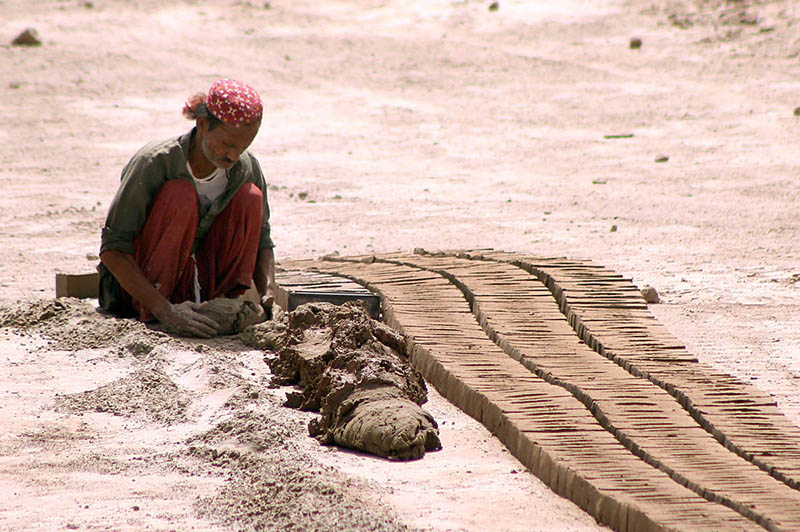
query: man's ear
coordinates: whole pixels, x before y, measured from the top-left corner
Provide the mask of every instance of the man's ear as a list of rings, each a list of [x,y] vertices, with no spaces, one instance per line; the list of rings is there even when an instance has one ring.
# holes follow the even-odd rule
[[[208,131],[209,122],[207,117],[201,116],[196,117],[196,126],[199,132],[204,136]]]

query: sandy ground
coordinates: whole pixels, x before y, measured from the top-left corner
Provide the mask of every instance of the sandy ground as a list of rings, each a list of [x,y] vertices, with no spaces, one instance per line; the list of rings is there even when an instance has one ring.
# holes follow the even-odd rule
[[[96,265],[100,229],[124,162],[145,142],[182,133],[190,125],[179,115],[184,99],[223,75],[243,79],[260,89],[268,113],[253,147],[268,178],[278,259],[400,250],[483,247],[595,260],[661,292],[663,302],[651,311],[702,360],[768,391],[792,420],[800,425],[800,200],[796,159],[800,98],[800,11],[792,2],[504,1],[492,12],[487,1],[442,0],[270,1],[0,0],[0,42],[8,43],[26,27],[36,28],[44,45],[31,48],[0,46],[0,250],[0,306],[36,317],[34,299],[53,298],[55,272],[84,273]],[[269,388],[263,355],[230,340],[195,342],[150,337],[151,331],[112,327],[75,301],[64,312],[66,327],[4,328],[0,342],[0,530],[372,530],[597,530],[594,521],[525,472],[488,433],[432,392],[428,408],[441,423],[444,450],[401,465],[318,445],[303,432],[310,415],[281,408],[282,390]],[[642,38],[641,49],[629,49],[631,37]]]

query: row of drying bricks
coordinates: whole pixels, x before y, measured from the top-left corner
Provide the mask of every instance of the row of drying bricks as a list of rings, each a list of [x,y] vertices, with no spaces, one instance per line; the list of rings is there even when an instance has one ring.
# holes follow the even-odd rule
[[[620,530],[676,529],[800,529],[800,492],[724,447],[665,390],[652,381],[660,368],[674,381],[674,363],[694,366],[687,374],[698,381],[698,362],[676,347],[676,341],[657,326],[630,283],[608,271],[589,264],[548,262],[546,276],[541,274],[542,265],[516,255],[447,257],[411,255],[388,255],[371,264],[360,262],[315,263],[312,267],[360,280],[383,296],[387,317],[410,338],[415,363],[440,391],[496,433],[522,461],[560,493],[574,500],[600,520]],[[788,470],[796,471],[792,446],[784,446]],[[614,346],[614,352],[599,353],[586,344]],[[594,335],[587,343],[573,328],[579,314],[583,336]],[[633,353],[620,365],[622,351]],[[713,388],[713,374],[702,380]],[[565,294],[573,296],[569,308]]]

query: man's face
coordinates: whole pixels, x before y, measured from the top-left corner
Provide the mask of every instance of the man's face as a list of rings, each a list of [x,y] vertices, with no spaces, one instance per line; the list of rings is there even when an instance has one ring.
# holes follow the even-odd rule
[[[217,168],[230,169],[239,159],[241,155],[253,141],[258,132],[260,125],[260,120],[250,124],[236,127],[223,123],[209,131],[208,122],[204,120],[197,125],[200,132],[200,146],[204,157]]]

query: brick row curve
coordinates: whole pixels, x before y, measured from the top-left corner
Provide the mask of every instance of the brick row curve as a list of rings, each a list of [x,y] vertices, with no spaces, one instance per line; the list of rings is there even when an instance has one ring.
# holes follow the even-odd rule
[[[499,262],[476,262],[458,258],[402,256],[381,259],[438,273],[460,288],[487,334],[508,354],[541,377],[568,390],[590,410],[600,424],[636,455],[648,463],[666,472],[677,481],[710,500],[720,502],[768,528],[795,530],[800,528],[800,493],[723,447],[667,392],[641,376],[637,376],[594,351],[576,336],[549,290],[524,271],[510,264]],[[540,330],[530,327],[533,321]]]
[[[486,253],[456,252],[461,256],[473,259],[507,262],[528,271],[548,287],[559,303],[561,310],[581,339],[599,353],[620,365],[635,375],[644,377],[669,392],[709,432],[723,445],[793,488],[800,491],[800,429],[785,417],[771,397],[750,384],[698,362],[651,314],[638,291],[629,280],[605,268],[586,261],[571,261],[564,259],[542,259],[501,252]]]
[[[720,504],[716,496],[700,493],[678,482],[667,472],[644,461],[602,424],[573,393],[562,385],[549,382],[514,359],[489,338],[476,319],[461,290],[438,273],[401,265],[381,262],[395,257],[349,262],[326,262],[308,261],[284,263],[283,267],[290,269],[314,269],[345,276],[360,282],[381,295],[387,321],[409,338],[411,360],[441,393],[496,434],[516,457],[558,493],[571,499],[600,521],[618,530],[783,530],[785,524],[759,512],[743,513]],[[766,509],[765,502],[759,501],[759,510]]]

